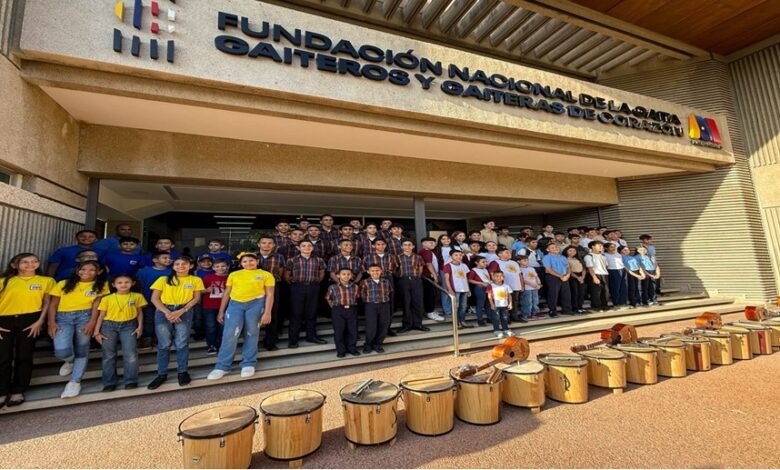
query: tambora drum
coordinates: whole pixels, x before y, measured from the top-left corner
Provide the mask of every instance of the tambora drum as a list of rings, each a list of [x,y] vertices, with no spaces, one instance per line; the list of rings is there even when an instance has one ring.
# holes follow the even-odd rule
[[[646,385],[657,383],[658,379],[657,367],[659,350],[651,345],[643,343],[627,343],[625,344],[618,344],[612,347],[622,352],[627,355],[626,366],[626,378],[627,382]]]
[[[734,359],[745,360],[749,360],[753,358],[751,343],[751,331],[742,327],[731,325],[724,325],[719,331],[730,335],[732,347],[732,354]],[[757,335],[754,331],[753,334],[757,342]]]
[[[458,377],[459,368],[450,369],[450,377],[457,382],[457,391],[455,407],[455,414],[462,421],[470,424],[487,425],[498,423],[501,419],[501,383],[504,378],[500,370],[492,367],[477,373],[463,378]]]
[[[718,365],[729,365],[733,363],[732,342],[730,334],[719,330],[705,330],[696,329],[686,331],[686,334],[691,334],[708,339],[710,342],[710,349],[711,363]]]
[[[612,389],[615,394],[622,393],[626,385],[626,355],[622,352],[618,350],[604,347],[600,347],[579,352],[578,354],[588,361],[588,382],[593,385],[600,387]]]
[[[662,337],[658,338],[640,338],[640,342],[648,344],[654,347],[658,348],[658,375],[668,377],[678,378],[687,376],[686,350],[687,345],[678,338],[670,337]]]
[[[526,360],[511,365],[503,364],[496,366],[504,372],[505,379],[502,385],[502,398],[505,403],[515,406],[529,408],[531,409],[532,413],[538,413],[545,401],[544,367],[541,363],[534,361]]]
[[[251,407],[235,405],[210,408],[192,415],[180,423],[178,435],[183,444],[183,468],[248,468],[251,462],[253,439],[258,413]]]
[[[707,371],[711,369],[711,343],[708,338],[701,336],[676,333],[667,333],[662,336],[673,336],[680,339],[688,346],[686,349],[686,366],[688,370],[695,371]]]
[[[260,410],[263,415],[263,428],[265,443],[265,455],[272,459],[290,461],[290,467],[297,467],[301,465],[302,459],[318,450],[321,444],[322,432],[322,410],[326,396],[316,391],[299,389],[277,393],[266,398],[260,403]]]
[[[588,361],[576,354],[551,353],[537,355],[537,360],[545,366],[545,392],[548,397],[557,401],[576,404],[588,402]]]
[[[771,342],[772,346],[775,351],[780,350],[780,318],[774,317],[767,319],[763,321],[742,321],[738,324],[753,324],[761,326],[771,328]]]
[[[408,375],[402,379],[400,386],[403,391],[402,397],[405,405],[406,413],[406,425],[409,430],[417,434],[428,436],[437,436],[450,432],[454,426],[455,382],[447,377],[420,373]]]
[[[765,355],[773,353],[772,340],[773,329],[771,327],[764,325],[745,322],[736,322],[731,325],[745,328],[751,331],[751,339],[751,350],[754,355]]]
[[[369,380],[364,382],[354,383],[346,386],[340,391],[345,425],[344,427],[346,438],[350,444],[369,445],[376,445],[394,441],[397,433],[397,421],[398,399],[401,391],[395,385],[387,382]]]

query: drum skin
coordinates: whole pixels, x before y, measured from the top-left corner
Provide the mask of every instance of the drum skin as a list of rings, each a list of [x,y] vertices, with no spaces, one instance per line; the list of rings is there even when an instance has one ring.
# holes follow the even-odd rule
[[[545,367],[545,390],[547,397],[560,402],[575,404],[588,402],[588,361],[577,355],[565,354],[556,355],[540,354],[536,357]],[[558,357],[564,356],[570,359],[563,361],[554,359]]]
[[[253,441],[257,419],[257,413],[253,408],[233,405],[216,407],[195,414],[182,421],[179,427],[179,435],[183,445],[183,468],[248,468],[251,462]]]
[[[455,386],[455,382],[448,377],[434,376],[427,374],[413,374],[403,378],[400,384],[406,412],[406,425],[409,430],[417,434],[428,436],[438,436],[449,432],[454,428]]]
[[[370,385],[378,384],[382,390],[375,391],[366,399],[360,400],[360,404],[351,399],[349,393],[361,383],[350,384],[343,388],[341,392],[345,435],[347,440],[352,443],[362,445],[376,445],[389,442],[395,438],[397,433],[397,421],[398,399],[400,391],[395,385],[381,382],[375,382]]]
[[[619,350],[627,355],[626,368],[626,381],[632,383],[646,385],[655,384],[658,380],[658,349],[644,345],[640,346],[629,344],[618,344],[613,347]]]
[[[502,398],[503,402],[514,406],[530,408],[536,412],[545,402],[544,366],[536,361],[523,361],[519,363],[510,365],[503,364],[496,366],[504,371],[505,379],[502,383]]]
[[[588,382],[592,385],[604,388],[615,389],[622,389],[626,387],[626,355],[622,352],[618,350],[609,348],[598,348],[590,350],[583,351],[578,354],[588,361]]]
[[[260,410],[264,414],[263,423],[263,429],[265,444],[265,453],[267,457],[278,460],[297,460],[307,456],[319,449],[322,437],[322,408],[326,397],[318,392],[309,390],[295,390],[278,393],[267,398],[260,403]]]
[[[457,394],[455,402],[455,414],[460,420],[470,424],[483,425],[497,424],[501,419],[501,382],[505,379],[502,374],[496,383],[486,383],[495,368],[491,367],[477,374],[461,379],[456,376],[458,368],[450,369],[450,375],[457,384]]]

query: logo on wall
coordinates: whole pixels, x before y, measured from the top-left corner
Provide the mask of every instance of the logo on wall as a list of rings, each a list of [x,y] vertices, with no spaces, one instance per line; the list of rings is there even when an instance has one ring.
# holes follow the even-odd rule
[[[718,149],[722,148],[722,139],[716,122],[711,118],[704,117],[691,114],[689,117],[689,135],[692,144],[704,146]]]
[[[159,1],[153,0],[145,7],[142,0],[133,0],[133,7],[127,8],[124,1],[120,0],[114,6],[114,15],[125,25],[125,10],[131,10],[128,15],[128,19],[134,28],[139,31],[151,33],[153,37],[147,43],[137,34],[133,34],[128,38],[130,42],[130,53],[135,57],[141,57],[142,52],[154,60],[158,60],[163,49],[167,62],[174,63],[175,55],[175,43],[173,39],[168,39],[163,37],[173,35],[176,29],[174,24],[177,18],[177,13],[172,7],[176,0],[166,0],[171,4],[163,14]],[[113,28],[113,50],[122,54],[125,38],[120,28]],[[144,19],[147,14],[149,20]]]

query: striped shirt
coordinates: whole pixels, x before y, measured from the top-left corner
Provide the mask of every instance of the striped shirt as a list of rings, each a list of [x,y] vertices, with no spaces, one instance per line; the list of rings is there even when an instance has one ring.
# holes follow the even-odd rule
[[[290,242],[290,236],[277,234],[273,237],[275,242],[276,248],[277,253],[279,253],[283,255],[287,253],[287,247]]]
[[[422,257],[416,253],[408,256],[403,253],[397,256],[397,276],[402,277],[421,277],[425,263]]]
[[[319,282],[319,272],[325,270],[325,264],[322,259],[313,255],[308,258],[306,258],[301,255],[298,255],[287,261],[286,268],[291,274],[291,281],[294,283],[312,283]]]
[[[330,242],[320,238],[316,241],[309,239],[307,240],[311,241],[314,247],[312,254],[326,260],[329,258],[332,251],[332,247]]]
[[[362,247],[362,240],[358,237],[354,237],[352,239],[348,239],[352,242],[353,249],[352,247],[352,254],[357,254],[361,253]],[[340,254],[341,251],[339,243],[341,242],[342,238],[340,238],[333,242],[331,253],[332,256],[336,256]]]
[[[334,242],[340,238],[340,233],[338,230],[334,229],[327,231],[323,228],[321,228],[320,235],[320,239],[329,242]]]
[[[388,240],[391,236],[390,230],[380,229],[378,232],[378,236],[385,240]]]
[[[330,285],[328,288],[326,296],[326,300],[331,307],[340,306],[344,307],[349,306],[355,306],[358,304],[359,290],[358,286],[353,283],[344,286],[341,282]]]
[[[267,257],[258,252],[258,261],[259,267],[263,270],[271,273],[277,282],[282,278],[282,271],[285,265],[285,258],[281,254],[275,253],[271,253]]]
[[[363,272],[362,261],[358,256],[351,256],[347,257],[339,254],[339,255],[332,257],[328,262],[328,271],[337,274],[343,268],[349,268],[355,276]]]
[[[382,238],[378,235],[375,236],[374,239],[369,238],[367,234],[361,234],[361,242],[362,248],[361,252],[355,252],[362,257],[365,257],[376,251],[372,242],[377,239],[381,239]]]
[[[376,281],[371,278],[361,281],[360,286],[360,297],[367,303],[386,303],[390,301],[393,291],[392,283],[386,278],[383,277]]]
[[[371,265],[377,265],[381,267],[383,271],[382,277],[391,277],[397,266],[397,259],[394,255],[386,254],[380,256],[376,253],[363,257],[363,267],[366,272]]]
[[[386,239],[388,245],[387,250],[388,253],[394,255],[399,255],[403,253],[402,247],[402,243],[407,239],[403,237],[399,239],[392,236]]]

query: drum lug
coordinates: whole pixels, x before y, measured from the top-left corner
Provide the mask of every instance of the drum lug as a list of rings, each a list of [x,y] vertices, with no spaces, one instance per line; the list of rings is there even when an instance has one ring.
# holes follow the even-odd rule
[[[431,400],[430,395],[428,394],[426,394],[426,401],[428,404]]]
[[[201,458],[200,456],[194,456],[191,458],[192,462],[196,464],[200,462]]]
[[[269,416],[265,415],[264,417],[264,421],[266,425],[270,425],[271,424],[271,420]]]
[[[181,433],[178,433],[177,436],[177,442],[183,442],[183,437]]]
[[[345,410],[347,410],[347,406],[346,403],[342,403],[343,410],[347,411]]]
[[[570,381],[567,376],[563,375],[562,378],[564,385],[565,392],[569,390],[571,385]]]
[[[489,392],[492,393],[493,391],[493,386],[491,383],[489,386]]]
[[[220,448],[224,448],[226,443],[225,438],[221,436],[219,444]]]
[[[395,407],[392,407],[393,414],[394,416],[394,420],[393,425],[394,427],[397,423],[397,415],[398,415],[397,411]]]
[[[311,422],[311,414],[307,413],[305,417],[305,423],[308,424]]]
[[[377,405],[375,409],[375,413],[377,414],[381,414],[381,406]]]

